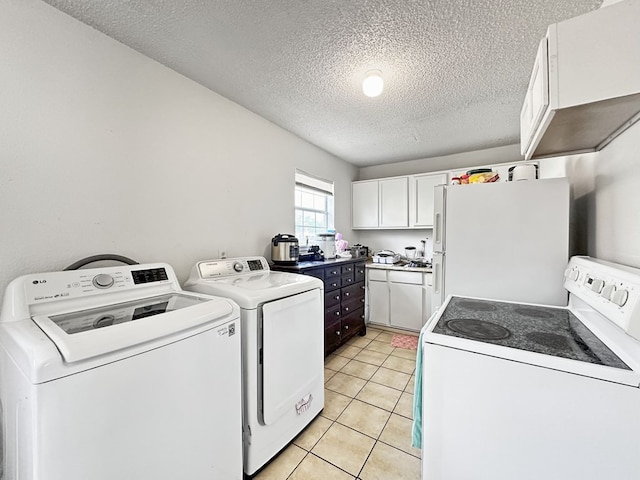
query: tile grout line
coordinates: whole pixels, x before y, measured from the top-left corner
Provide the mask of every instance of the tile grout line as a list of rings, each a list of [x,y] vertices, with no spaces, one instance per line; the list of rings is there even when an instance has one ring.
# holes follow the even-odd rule
[[[384,361],[379,365],[373,364],[359,360],[354,357],[351,358],[335,353],[336,355],[349,360],[348,362],[335,372],[365,381],[364,384],[353,397],[348,396],[341,392],[338,392],[329,388],[327,389],[333,392],[351,398],[344,408],[337,416],[335,420],[330,419],[332,423],[314,444],[311,448],[312,450],[316,446],[333,425],[337,423],[343,427],[374,440],[373,445],[361,467],[358,473],[354,478],[359,479],[377,444],[379,442],[398,451],[412,456],[417,459],[414,455],[387,443],[381,440],[380,437],[389,423],[390,420],[402,397],[402,394],[406,392],[406,388],[415,372],[415,368],[409,373],[394,369],[382,366],[391,356],[406,360],[410,360],[404,357],[392,355],[398,347],[394,347],[394,350],[386,354],[369,349],[366,350],[383,355],[386,355]],[[380,432],[375,438],[367,434],[349,426],[345,425],[338,421],[340,417],[354,401],[356,400],[389,413],[389,416],[380,430]],[[372,404],[363,400],[359,400],[355,397],[370,383],[383,386],[401,393],[390,411],[377,405]],[[402,390],[394,387],[371,380],[382,367],[392,371],[409,375],[409,379]],[[368,365],[372,365],[376,368],[372,375],[367,379],[362,378],[342,371],[352,360],[355,360]],[[303,459],[309,454],[311,454],[335,467],[353,477],[351,473],[347,472],[343,469],[323,458],[313,453],[309,449]],[[377,336],[364,347],[360,348],[359,354],[366,349]],[[408,418],[399,414],[395,414],[403,418]],[[348,342],[345,346],[349,346]],[[336,375],[334,374],[331,378],[332,378]]]

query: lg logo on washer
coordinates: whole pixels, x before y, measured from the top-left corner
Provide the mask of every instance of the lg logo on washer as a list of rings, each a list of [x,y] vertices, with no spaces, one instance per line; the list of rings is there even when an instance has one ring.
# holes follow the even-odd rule
[[[218,330],[218,335],[221,336],[228,335],[229,337],[235,335],[235,323],[231,323],[228,327],[224,327]]]
[[[46,279],[42,279],[44,280],[33,280],[33,282],[32,282],[34,285],[43,284],[47,282]]]

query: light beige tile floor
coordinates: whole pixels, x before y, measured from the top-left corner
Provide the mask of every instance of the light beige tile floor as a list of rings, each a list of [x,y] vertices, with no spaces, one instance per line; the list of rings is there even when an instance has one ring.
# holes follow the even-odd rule
[[[420,480],[420,451],[411,446],[411,433],[413,392],[415,377],[415,351],[390,346],[393,332],[368,327],[366,336],[357,336],[325,359],[325,409],[288,447],[254,478],[258,480],[343,480]]]

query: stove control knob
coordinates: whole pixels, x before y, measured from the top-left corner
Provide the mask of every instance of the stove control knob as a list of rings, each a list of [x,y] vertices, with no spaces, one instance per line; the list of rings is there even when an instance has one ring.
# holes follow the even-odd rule
[[[615,285],[611,284],[606,284],[600,294],[604,299],[611,300],[616,291],[616,289]]]
[[[615,292],[613,296],[611,301],[615,304],[621,307],[625,305],[628,299],[629,293],[627,290],[622,289]]]
[[[596,293],[600,293],[602,290],[604,286],[604,281],[599,279],[593,279],[593,281],[591,285],[591,289]]]
[[[92,282],[95,287],[103,289],[110,288],[114,283],[114,279],[111,275],[105,274],[99,274],[93,278]]]
[[[243,265],[239,262],[235,261],[233,265],[233,269],[237,272],[242,272],[243,270]]]

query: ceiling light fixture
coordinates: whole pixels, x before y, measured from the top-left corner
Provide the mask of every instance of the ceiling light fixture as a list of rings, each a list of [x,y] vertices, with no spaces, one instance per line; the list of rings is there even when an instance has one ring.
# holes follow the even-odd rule
[[[379,70],[371,70],[365,73],[365,77],[362,84],[362,89],[364,94],[369,97],[374,97],[378,96],[382,93],[384,84],[382,76],[382,72]]]

